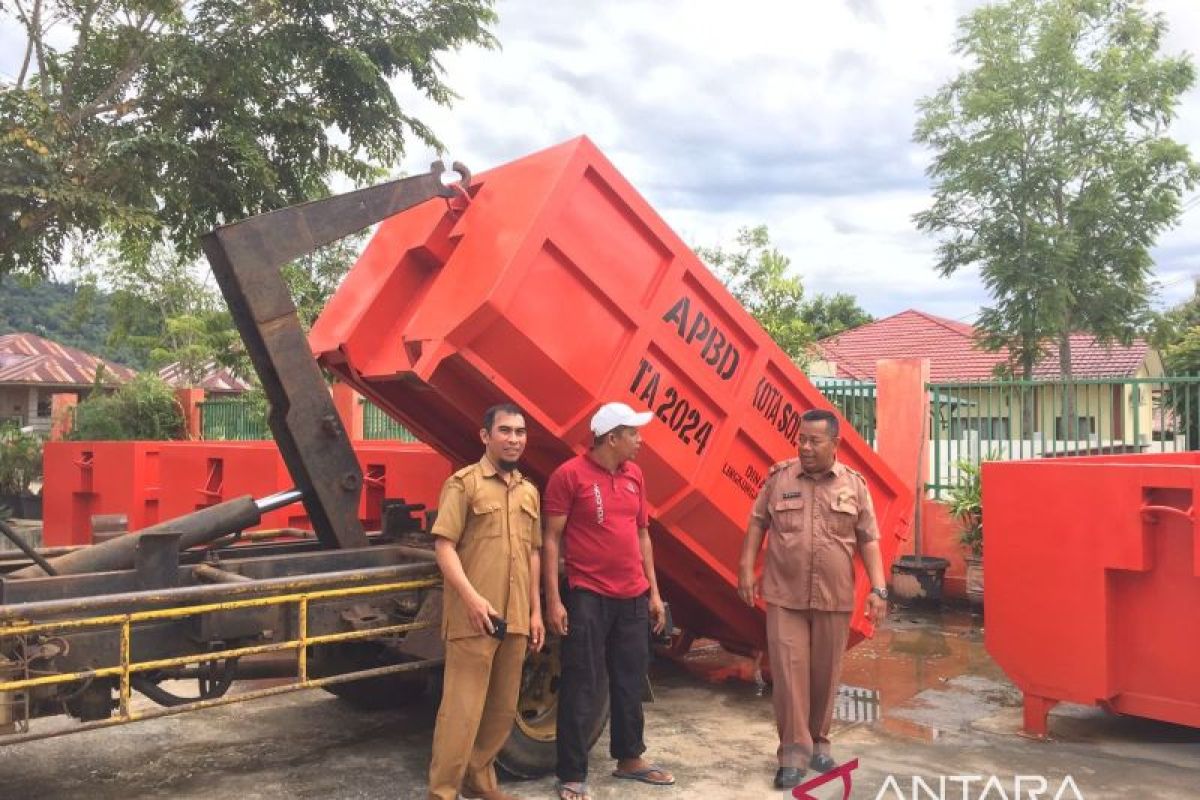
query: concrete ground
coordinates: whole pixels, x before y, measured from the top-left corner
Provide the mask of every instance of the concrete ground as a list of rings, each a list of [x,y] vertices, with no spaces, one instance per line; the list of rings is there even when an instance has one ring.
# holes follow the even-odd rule
[[[1051,718],[1052,742],[1034,742],[1018,735],[1020,696],[982,649],[981,618],[962,613],[922,617],[894,612],[884,631],[848,654],[833,750],[839,761],[859,759],[852,774],[852,798],[1089,798],[1200,798],[1200,731],[1143,720],[1113,717],[1092,709],[1062,706]],[[319,689],[9,748],[0,748],[0,798],[119,800],[206,798],[328,800],[413,800],[423,797],[433,711],[427,708],[371,713],[357,712]],[[755,687],[753,663],[702,644],[681,662],[655,665],[656,702],[646,707],[648,756],[673,770],[679,782],[672,788],[647,787],[611,778],[605,737],[592,753],[593,797],[639,800],[782,798],[789,794],[772,790],[775,738],[769,695]],[[508,783],[509,790],[523,798],[553,798],[552,780]],[[815,800],[843,797],[839,781],[810,791]],[[966,784],[954,776],[980,776]]]

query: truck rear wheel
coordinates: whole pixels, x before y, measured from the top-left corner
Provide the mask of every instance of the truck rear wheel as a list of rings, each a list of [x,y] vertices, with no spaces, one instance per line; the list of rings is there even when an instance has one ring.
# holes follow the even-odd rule
[[[428,687],[430,676],[427,670],[406,672],[328,685],[324,689],[357,709],[371,711],[406,707],[429,696]],[[376,642],[346,642],[312,647],[309,673],[315,678],[397,664],[397,655]]]
[[[558,703],[558,689],[561,670],[558,637],[550,637],[543,651],[527,657],[524,665],[516,718],[510,737],[497,757],[497,763],[506,772],[518,778],[536,778],[553,772],[557,758],[555,737]],[[609,718],[608,693],[603,691],[603,701],[590,725],[588,740],[589,749],[600,737]]]

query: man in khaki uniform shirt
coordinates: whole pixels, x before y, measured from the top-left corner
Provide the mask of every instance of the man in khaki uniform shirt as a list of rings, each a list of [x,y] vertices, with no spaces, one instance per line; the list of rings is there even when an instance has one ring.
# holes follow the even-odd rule
[[[824,773],[837,765],[829,752],[828,736],[854,601],[853,553],[860,553],[873,589],[867,598],[865,614],[874,623],[881,621],[887,610],[885,578],[872,501],[863,477],[835,459],[840,432],[837,417],[830,411],[810,410],[803,415],[798,440],[799,457],[774,465],[753,506],[740,562],[739,591],[743,600],[752,606],[759,596],[766,602],[768,647],[773,683],[773,700],[780,741],[775,786],[783,790],[800,784],[807,766]],[[769,529],[761,583],[755,580],[755,564],[764,536]]]
[[[429,795],[432,800],[456,800],[460,791],[465,797],[489,800],[516,800],[498,788],[493,760],[508,737],[515,718],[520,680],[527,647],[539,651],[545,640],[536,577],[540,574],[540,511],[538,490],[515,469],[526,443],[526,424],[520,408],[508,403],[487,410],[480,435],[486,449],[481,461],[455,472],[444,484],[434,527],[436,557],[445,580],[443,630],[446,645],[443,695],[434,733]],[[495,617],[507,622],[507,633],[501,641],[493,637]]]

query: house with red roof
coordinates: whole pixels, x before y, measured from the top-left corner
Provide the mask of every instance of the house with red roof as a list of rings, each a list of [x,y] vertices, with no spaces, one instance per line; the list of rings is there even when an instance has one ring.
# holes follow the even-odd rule
[[[115,386],[134,378],[134,370],[80,350],[57,343],[29,333],[0,334],[0,421],[14,421],[23,426],[28,426],[39,432],[48,432],[51,424],[51,396],[60,393],[74,393],[81,399],[91,392],[98,382],[101,386]]]
[[[942,425],[942,438],[957,439],[972,431],[985,441],[1031,438],[1021,432],[1028,419],[1042,439],[1092,439],[1136,445],[1150,441],[1156,428],[1155,385],[1133,380],[1160,378],[1165,374],[1161,355],[1143,339],[1128,345],[1104,345],[1088,334],[1071,335],[1072,380],[1075,384],[1075,413],[1079,416],[1075,428],[1063,423],[1063,376],[1056,349],[1036,364],[1032,383],[1014,382],[998,389],[978,384],[995,382],[1009,360],[1006,352],[988,352],[979,348],[971,325],[912,309],[831,336],[816,343],[821,360],[814,365],[813,374],[832,380],[874,381],[877,360],[899,358],[929,358],[936,424]]]
[[[198,388],[204,390],[205,396],[210,399],[234,399],[250,390],[251,386],[248,382],[240,378],[231,370],[214,361],[210,361],[202,368],[202,376],[197,382],[179,362],[175,362],[158,370],[158,376],[172,388]]]

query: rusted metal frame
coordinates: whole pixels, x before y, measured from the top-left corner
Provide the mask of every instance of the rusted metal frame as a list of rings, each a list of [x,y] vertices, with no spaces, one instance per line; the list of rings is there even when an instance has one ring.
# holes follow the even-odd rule
[[[302,685],[306,683],[308,678],[307,665],[307,647],[310,643],[308,635],[308,607],[309,597],[301,597],[298,605],[297,624],[297,670],[298,682]]]
[[[351,672],[315,679],[309,679],[303,685],[299,682],[217,698],[197,701],[177,706],[156,708],[145,711],[130,710],[128,717],[114,717],[47,732],[31,733],[0,737],[0,746],[12,745],[86,731],[113,727],[139,721],[175,715],[187,712],[269,697],[307,689],[313,689],[358,680],[434,668],[445,663],[442,657]]]
[[[451,199],[463,191],[442,184],[440,163],[431,172],[342,195],[283,209],[218,228],[202,238],[201,242],[269,402],[268,423],[292,477],[304,495],[304,504],[319,540],[327,547],[363,548],[368,542],[357,515],[363,475],[326,385],[305,338],[280,269],[289,262],[406,209],[435,198]],[[454,167],[469,181],[469,173],[457,163]]]
[[[403,545],[374,542],[371,547],[351,550],[322,549],[316,539],[300,544],[300,548],[280,550],[281,545],[255,545],[209,553],[209,559],[218,558],[217,564],[228,564],[227,568],[254,580],[273,580],[301,575],[373,568],[415,561],[433,561],[431,550]],[[136,570],[129,569],[50,577],[42,576],[10,580],[0,575],[0,606],[78,598],[81,604],[93,597],[143,591],[156,588],[146,584]],[[175,585],[160,588],[190,587],[198,583],[191,567],[205,554],[192,552],[181,554]]]
[[[422,589],[441,585],[441,579],[431,577],[422,579],[364,586],[358,586],[303,592],[273,596],[224,601],[190,606],[155,609],[79,619],[53,620],[26,624],[0,629],[0,635],[5,637],[25,635],[51,630],[59,630],[118,625],[127,618],[134,622],[142,622],[185,618],[199,614],[295,603],[304,598],[319,600]]]
[[[130,662],[131,636],[126,636],[127,629],[122,626],[122,639],[121,664],[113,666],[0,683],[0,692],[20,691],[24,689],[68,683],[83,680],[112,677],[120,677],[122,704],[128,705],[130,676],[135,673],[182,666],[223,659],[244,657],[299,649],[303,651],[300,640],[296,639],[275,643],[209,651],[184,656],[140,662]],[[398,624],[363,630],[306,637],[304,645],[330,644],[371,639],[433,627],[432,622]]]
[[[306,646],[376,638],[431,627],[429,622],[404,623],[363,630],[313,636],[307,636],[307,615],[310,601],[415,590],[439,585],[440,581],[432,579],[329,590],[267,598],[258,598],[182,608],[163,609],[83,619],[31,624],[6,629],[2,636],[22,636],[45,631],[120,625],[120,665],[0,683],[0,693],[19,691],[33,687],[68,683],[80,680],[119,676],[122,714],[128,711],[131,673],[209,661],[299,649],[298,669],[301,681],[307,680],[307,667],[304,653]],[[297,603],[300,611],[297,638],[283,642],[212,651],[165,659],[131,663],[132,624],[146,621],[183,618],[207,613]]]
[[[132,592],[91,597],[23,603],[0,606],[0,621],[31,618],[124,608],[131,606],[164,605],[257,595],[272,592],[291,592],[316,591],[332,585],[345,583],[364,584],[370,581],[422,577],[437,574],[436,563],[419,562],[255,580],[243,583],[218,584]]]
[[[253,579],[242,574],[222,569],[211,564],[199,564],[192,567],[192,572],[197,579],[203,582],[214,584],[242,583],[251,582]]]
[[[130,615],[124,615],[121,625],[120,656],[120,667],[119,708],[120,716],[127,718],[130,712],[131,693],[131,644],[132,636]]]

